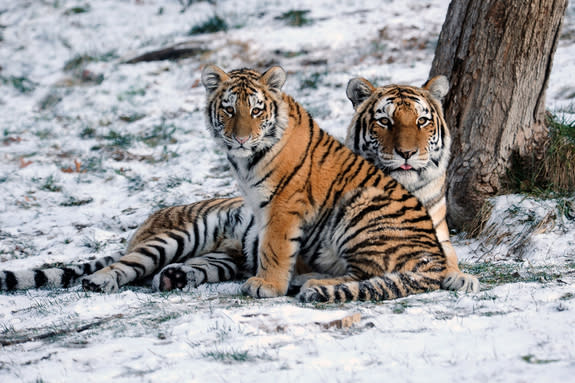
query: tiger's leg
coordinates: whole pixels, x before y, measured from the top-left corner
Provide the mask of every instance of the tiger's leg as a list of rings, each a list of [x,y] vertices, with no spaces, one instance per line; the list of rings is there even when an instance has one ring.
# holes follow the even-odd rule
[[[390,300],[415,294],[436,290],[440,288],[440,281],[436,278],[435,273],[415,272],[392,272],[365,280],[355,281],[347,281],[344,279],[336,279],[312,281],[303,287],[298,297],[300,302],[319,302],[332,303],[354,301],[375,301]]]
[[[268,298],[286,295],[289,285],[298,253],[300,248],[299,241],[302,235],[301,229],[299,227],[300,223],[295,214],[282,214],[277,211],[267,224],[261,225],[267,229],[260,235],[259,244],[259,249],[257,259],[258,264],[256,276],[249,278],[242,287],[242,292],[253,297],[262,298]]]
[[[191,258],[182,263],[174,263],[163,268],[161,272],[155,275],[153,281],[153,286],[156,291],[167,291],[175,289],[181,289],[185,291],[189,291],[203,283],[209,283],[227,281],[234,279],[240,274],[242,268],[245,263],[245,257],[242,250],[241,244],[238,242],[236,246],[227,246],[221,251],[204,254],[200,256]]]
[[[119,287],[138,279],[144,278],[160,270],[167,265],[174,262],[180,262],[188,258],[195,257],[218,248],[223,238],[241,238],[243,233],[248,231],[249,226],[253,224],[253,216],[249,210],[245,209],[241,198],[232,198],[201,201],[190,205],[167,208],[159,211],[152,215],[137,231],[128,248],[128,252],[115,263],[83,279],[83,289],[91,291],[110,292],[117,291]]]
[[[442,289],[466,292],[478,292],[480,288],[480,283],[477,277],[467,273],[464,273],[459,269],[458,264],[457,256],[450,241],[442,242],[442,246],[447,256],[448,266],[448,272],[445,278],[442,282]]]
[[[311,279],[305,283],[298,297],[303,302],[318,301],[327,302],[392,299],[431,290],[439,289],[446,272],[446,258],[438,241],[432,222],[419,201],[402,189],[389,193],[375,188],[367,188],[348,195],[336,209],[331,222],[333,232],[326,236],[323,247],[313,265],[317,266],[334,264],[334,259],[338,259],[345,264],[345,271],[339,275],[326,279]]]
[[[466,292],[475,292],[479,291],[480,284],[478,279],[474,276],[463,272],[459,269],[457,255],[453,247],[449,238],[449,233],[445,218],[436,228],[437,235],[447,259],[447,274],[445,278],[442,282],[442,289]]]
[[[382,252],[380,256],[382,262],[377,262],[371,256],[372,262],[361,256],[348,260],[348,274],[329,278],[311,279],[304,283],[297,297],[302,302],[319,302],[332,303],[354,301],[374,301],[389,300],[439,289],[446,273],[446,265],[445,256],[440,252],[430,252],[423,250],[413,252],[407,240],[404,244],[394,244],[400,254],[395,254],[388,258],[386,253]],[[386,263],[391,268],[381,273],[364,270],[380,268]],[[355,247],[359,254],[365,249]],[[364,269],[361,274],[356,271]]]

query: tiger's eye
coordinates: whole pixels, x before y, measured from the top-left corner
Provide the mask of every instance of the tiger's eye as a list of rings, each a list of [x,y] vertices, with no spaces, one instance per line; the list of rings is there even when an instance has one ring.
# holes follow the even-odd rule
[[[226,113],[230,114],[231,116],[234,112],[234,108],[232,107],[226,107],[225,109]]]
[[[252,115],[255,116],[259,116],[257,115],[261,114],[262,110],[261,108],[257,108],[257,107],[252,109]]]
[[[384,117],[383,117],[379,119],[379,121],[382,125],[387,126],[388,126],[392,123],[391,122],[388,118]]]
[[[417,124],[420,126],[425,126],[430,120],[426,117],[420,117],[419,119],[418,117]]]

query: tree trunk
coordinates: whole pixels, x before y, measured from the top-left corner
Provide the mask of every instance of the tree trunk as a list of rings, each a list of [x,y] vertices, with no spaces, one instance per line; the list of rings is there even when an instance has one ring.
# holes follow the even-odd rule
[[[445,116],[453,137],[451,162],[448,178],[448,213],[450,226],[467,229],[487,198],[501,191],[501,182],[510,166],[512,155],[542,157],[546,146],[548,133],[545,123],[545,91],[551,68],[552,58],[558,43],[560,28],[568,0],[534,0],[530,1],[492,0],[452,0],[438,42],[430,76],[443,74],[448,77],[451,89],[444,102]]]

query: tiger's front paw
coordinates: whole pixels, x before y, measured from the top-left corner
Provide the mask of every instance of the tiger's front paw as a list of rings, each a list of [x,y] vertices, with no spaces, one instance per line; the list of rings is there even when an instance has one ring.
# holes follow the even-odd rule
[[[287,286],[283,287],[278,284],[271,283],[259,277],[250,277],[244,284],[241,289],[245,295],[249,295],[256,298],[269,298],[281,296],[285,295],[287,292]]]
[[[316,286],[317,287],[311,287],[307,288],[303,287],[299,294],[295,297],[302,303],[317,302],[328,302],[328,297],[324,294],[322,292],[320,288]]]
[[[450,290],[464,292],[478,292],[480,287],[480,282],[475,276],[468,274],[460,272],[449,272],[445,278],[442,282],[441,287],[446,290]]]
[[[89,291],[107,293],[117,292],[119,288],[115,276],[111,274],[107,273],[99,273],[97,272],[93,274],[88,276],[82,280],[82,286],[84,291]]]
[[[192,267],[181,264],[172,264],[167,266],[159,273],[154,276],[152,284],[153,288],[157,291],[170,291],[176,289],[180,289],[187,292],[196,287],[203,281],[196,274],[196,270]]]

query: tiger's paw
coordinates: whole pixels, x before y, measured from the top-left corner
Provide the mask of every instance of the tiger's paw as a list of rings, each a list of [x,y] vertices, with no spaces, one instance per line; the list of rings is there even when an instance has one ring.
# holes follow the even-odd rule
[[[441,287],[446,290],[450,290],[464,292],[478,292],[480,287],[480,283],[478,279],[474,276],[465,273],[459,272],[449,272],[446,276],[442,282]]]
[[[244,283],[241,289],[242,293],[257,298],[269,298],[281,296],[285,295],[287,292],[287,286],[283,288],[275,284],[269,282],[259,277],[251,277]]]
[[[97,272],[93,274],[88,276],[82,280],[82,286],[84,291],[89,291],[107,293],[117,292],[119,288],[116,280],[114,276],[108,273],[99,273]]]
[[[320,302],[328,302],[328,297],[324,294],[323,294],[320,287],[316,286],[317,287],[303,288],[296,297],[301,303]]]
[[[301,290],[312,289],[310,288],[321,286],[330,283],[325,282],[325,280],[312,278],[314,279],[309,279],[302,285]]]
[[[197,270],[192,267],[181,264],[172,264],[163,268],[160,273],[156,274],[153,279],[152,284],[155,291],[170,291],[176,289],[180,289],[184,291],[189,291],[199,285],[201,280],[196,274]]]

